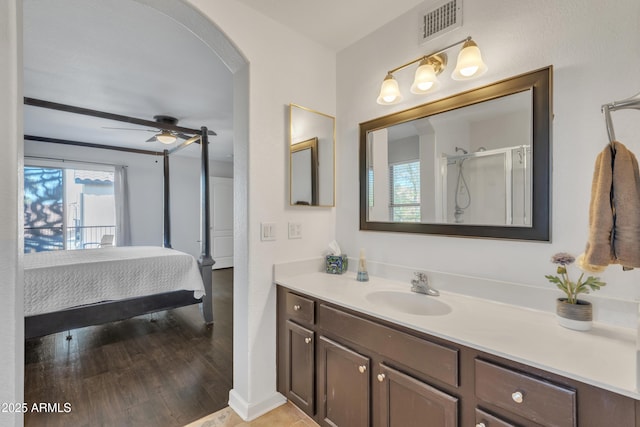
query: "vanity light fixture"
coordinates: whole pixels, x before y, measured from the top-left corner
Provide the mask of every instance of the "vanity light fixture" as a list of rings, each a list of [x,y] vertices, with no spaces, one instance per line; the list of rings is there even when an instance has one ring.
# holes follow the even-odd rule
[[[377,103],[383,105],[392,105],[400,102],[403,98],[393,74],[415,63],[420,62],[414,78],[410,91],[415,94],[424,94],[434,91],[440,84],[437,77],[443,71],[447,64],[447,55],[443,52],[462,43],[462,48],[458,56],[456,66],[452,74],[452,80],[466,80],[478,77],[487,71],[487,67],[482,59],[480,50],[470,36],[440,50],[413,60],[391,70],[387,74],[382,84]]]
[[[378,95],[377,103],[383,105],[387,105],[394,104],[400,102],[403,98],[399,90],[399,87],[397,82],[390,71],[385,78],[382,84],[379,96]]]
[[[487,70],[487,66],[482,60],[481,53],[475,42],[469,38],[464,44],[458,55],[456,67],[452,75],[452,79],[457,80],[465,80],[474,78],[484,74]]]

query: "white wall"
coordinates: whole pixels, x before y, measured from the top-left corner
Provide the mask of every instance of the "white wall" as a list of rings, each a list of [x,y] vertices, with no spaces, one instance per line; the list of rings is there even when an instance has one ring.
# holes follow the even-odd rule
[[[248,61],[249,68],[238,71],[235,76],[236,83],[248,79],[248,88],[241,88],[243,94],[238,94],[238,84],[233,87],[237,110],[243,102],[248,102],[248,111],[235,112],[234,138],[249,138],[247,147],[234,145],[234,215],[235,219],[234,292],[234,387],[230,403],[241,415],[251,418],[266,409],[270,403],[276,404],[275,287],[272,282],[273,263],[320,256],[335,234],[335,209],[318,207],[289,207],[288,202],[288,104],[295,103],[331,115],[335,115],[335,54],[234,0],[189,0],[222,29]],[[260,222],[274,222],[276,226],[276,241],[262,242],[259,238]],[[302,223],[302,240],[287,240],[287,221]],[[240,246],[246,236],[246,251]],[[246,198],[248,205],[240,203]]]
[[[121,165],[127,165],[127,175],[130,193],[129,195],[132,245],[142,245],[159,246],[163,244],[163,157],[114,151],[29,141],[25,141],[24,146],[25,156],[37,156]],[[189,253],[198,258],[201,252],[200,241],[200,162],[197,158],[173,155],[170,158],[171,241],[173,248]],[[232,164],[229,162],[210,161],[210,176],[232,177]]]
[[[288,155],[287,106],[292,102],[335,116],[335,54],[233,0],[191,0],[184,3],[161,0],[138,0],[166,13],[185,24],[212,47],[234,73],[234,236],[236,274],[234,280],[234,393],[231,398],[244,417],[253,417],[282,400],[276,395],[275,290],[272,281],[272,263],[319,256],[335,235],[335,208],[288,207],[288,184],[285,179]],[[2,287],[4,342],[14,343],[0,350],[0,363],[4,365],[1,390],[4,401],[22,401],[23,387],[22,319],[21,270],[19,213],[21,209],[19,173],[22,146],[20,77],[21,69],[21,3],[17,0],[9,0],[1,5],[0,60],[0,126],[4,134],[6,157],[2,157],[4,178],[0,197],[8,220],[1,222],[3,241],[0,254],[4,256],[3,278],[8,284]],[[259,227],[262,221],[276,222],[277,240],[273,242],[260,242]],[[302,223],[302,239],[288,241],[285,234],[287,221]],[[210,22],[202,26],[202,17],[191,14],[185,4],[194,4]],[[22,423],[20,416],[0,419],[1,424]]]
[[[464,2],[463,27],[423,45],[417,45],[416,12],[403,15],[338,54],[338,166],[337,235],[348,253],[355,253],[361,247],[365,248],[370,259],[417,268],[445,271],[549,287],[544,275],[553,272],[550,256],[559,251],[568,251],[577,255],[583,251],[586,243],[591,180],[596,156],[608,143],[600,108],[601,104],[631,96],[640,90],[640,4],[637,0],[603,1],[599,0],[515,1],[486,0]],[[553,163],[552,244],[358,231],[358,123],[548,65],[554,65],[553,96],[555,118],[553,125]],[[468,36],[472,36],[481,49],[490,70],[477,81],[455,82],[449,78],[451,66],[443,75],[440,91],[426,97],[410,94],[409,89],[415,69],[397,72],[396,77],[406,99],[398,105],[387,107],[376,104],[375,99],[387,70]],[[611,267],[602,276],[609,284],[598,294],[630,299],[640,296],[637,271],[623,273],[619,267]],[[613,113],[618,138],[640,155],[640,116],[638,111],[622,111]],[[449,52],[451,62],[455,61],[457,48]]]
[[[20,0],[7,0],[0,3],[0,139],[3,143],[0,158],[0,235],[0,323],[0,367],[0,402],[23,402],[24,333],[22,279],[22,228],[19,224],[22,217],[19,208],[22,204],[20,188],[23,184],[21,176],[18,172],[22,166],[22,39],[21,19],[22,7]],[[0,412],[0,426],[22,426],[22,414]]]

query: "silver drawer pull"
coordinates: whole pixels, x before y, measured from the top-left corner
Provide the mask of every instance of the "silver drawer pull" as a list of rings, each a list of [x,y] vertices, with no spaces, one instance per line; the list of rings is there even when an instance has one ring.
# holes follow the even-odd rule
[[[301,306],[299,305],[294,305],[293,307],[294,311],[298,311],[301,310]]]
[[[304,341],[305,341],[306,345],[307,344],[311,343],[312,339],[313,338],[307,337],[306,337]]]
[[[519,391],[515,391],[517,392],[512,393],[511,398],[512,396],[513,401],[517,403],[522,403],[523,401],[523,394]]]
[[[476,426],[477,427],[485,427],[487,426],[483,423],[485,422],[479,422],[481,423],[477,423]]]
[[[383,373],[377,375],[377,378],[379,382],[383,382],[385,378],[385,374],[381,374]]]
[[[360,373],[364,373],[366,371],[367,367],[364,365],[360,365],[358,368],[358,369]]]

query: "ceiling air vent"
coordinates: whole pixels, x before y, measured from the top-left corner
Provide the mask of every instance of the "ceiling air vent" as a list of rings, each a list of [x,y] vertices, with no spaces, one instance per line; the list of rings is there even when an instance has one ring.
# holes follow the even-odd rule
[[[421,17],[421,23],[420,42],[423,43],[461,26],[462,24],[462,0],[451,0],[444,3],[440,3],[434,8],[424,13]]]

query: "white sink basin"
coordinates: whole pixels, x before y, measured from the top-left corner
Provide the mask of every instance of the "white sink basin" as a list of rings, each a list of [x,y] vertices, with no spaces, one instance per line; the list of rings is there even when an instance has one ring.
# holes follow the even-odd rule
[[[451,312],[451,307],[438,299],[440,297],[429,296],[412,292],[390,291],[376,291],[365,295],[368,301],[377,305],[387,307],[398,312],[415,315],[432,316],[446,315]]]

